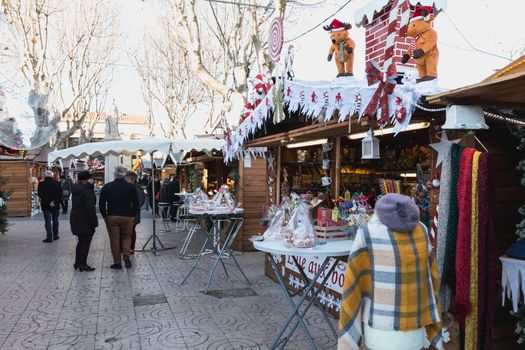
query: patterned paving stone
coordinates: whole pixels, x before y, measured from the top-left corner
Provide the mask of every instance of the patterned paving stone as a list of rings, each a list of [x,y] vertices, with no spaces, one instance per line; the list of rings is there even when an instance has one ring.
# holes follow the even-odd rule
[[[115,270],[109,269],[112,259],[105,227],[99,228],[93,240],[88,261],[97,270],[89,273],[74,271],[73,265],[76,238],[67,232],[69,225],[61,215],[61,239],[51,244],[42,244],[43,223],[41,218],[11,220],[12,226],[9,233],[0,237],[0,343],[0,349],[77,349],[81,350],[130,349],[160,350],[165,349],[213,350],[226,349],[266,349],[282,326],[289,312],[289,306],[278,285],[264,275],[264,256],[258,252],[239,255],[238,260],[251,281],[247,286],[235,270],[232,279],[227,279],[221,266],[214,278],[210,290],[223,290],[219,298],[201,293],[207,281],[207,272],[197,270],[183,286],[182,280],[191,268],[193,261],[178,259],[178,250],[165,251],[156,256],[149,253],[137,253],[132,257],[133,265],[131,269]],[[336,344],[319,312],[314,306],[306,319],[318,348],[335,350]],[[307,350],[309,346],[301,329],[297,329],[285,349]],[[181,232],[159,236],[166,246],[179,245],[186,233]],[[149,235],[147,230],[151,227],[146,218],[139,228],[137,246],[141,247]],[[196,240],[189,248],[197,251],[203,241]],[[202,266],[211,266],[214,261],[205,256]],[[258,294],[238,293],[243,288],[254,290]]]

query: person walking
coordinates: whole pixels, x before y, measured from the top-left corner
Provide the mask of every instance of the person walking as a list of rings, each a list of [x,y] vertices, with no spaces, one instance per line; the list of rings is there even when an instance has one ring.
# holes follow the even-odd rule
[[[71,195],[73,184],[73,183],[69,177],[63,176],[61,181],[63,198],[62,199],[60,203],[62,208],[62,214],[67,214],[69,201]]]
[[[138,183],[138,178],[136,172],[128,172],[126,175],[126,181],[134,186],[137,192],[139,208],[136,213],[134,219],[132,235],[131,240],[131,254],[134,254],[136,239],[136,226],[140,223],[141,219],[141,209],[145,202],[145,197],[144,192],[142,188]]]
[[[91,174],[87,171],[83,171],[78,174],[78,182],[72,187],[72,205],[70,217],[70,224],[72,233],[78,238],[74,268],[83,271],[93,271],[96,269],[87,265],[87,259],[92,238],[98,223],[96,211],[96,196],[94,190],[94,186]]]
[[[41,201],[41,207],[44,216],[46,233],[46,238],[42,242],[49,243],[59,239],[59,224],[58,220],[60,207],[60,202],[62,199],[62,188],[59,182],[53,179],[53,172],[49,170],[44,172],[44,180],[39,183],[38,188],[38,195]]]
[[[114,181],[108,183],[104,185],[101,191],[99,202],[99,206],[100,212],[105,221],[110,240],[111,249],[114,263],[109,268],[116,269],[122,269],[121,261],[124,260],[126,269],[133,267],[130,260],[131,250],[131,240],[135,215],[139,208],[139,204],[137,192],[134,186],[128,183],[125,179],[127,169],[123,166],[116,166],[114,176]]]

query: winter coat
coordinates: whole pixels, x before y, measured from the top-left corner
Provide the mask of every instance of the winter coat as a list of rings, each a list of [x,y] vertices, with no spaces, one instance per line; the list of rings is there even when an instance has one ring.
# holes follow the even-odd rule
[[[38,195],[41,200],[41,206],[42,210],[46,211],[50,211],[59,210],[60,202],[62,199],[62,188],[59,182],[50,177],[46,177],[43,181],[39,183],[38,188]],[[54,202],[54,207],[49,206],[51,202]]]
[[[169,200],[172,200],[173,196],[170,195],[169,188],[169,184],[167,183],[165,183],[161,185],[160,190],[160,196],[159,203],[173,203]]]
[[[168,190],[169,194],[170,197],[168,202],[172,203],[178,201],[178,196],[175,195],[175,194],[180,192],[180,187],[179,183],[177,179],[173,179],[173,180],[169,182],[168,186]]]
[[[117,179],[104,185],[101,191],[99,202],[99,208],[101,213],[104,218],[107,216],[120,216],[135,217],[136,212],[140,209],[139,207],[137,191],[134,186],[126,181],[125,179],[121,178],[122,179]]]
[[[93,185],[83,184],[74,184],[72,191],[72,207],[70,217],[70,222],[71,230],[74,235],[86,235],[95,233],[95,229],[98,225],[98,221],[96,213],[96,197]]]
[[[134,185],[137,192],[138,198],[139,208],[135,215],[134,221],[134,225],[137,225],[141,220],[141,209],[145,202],[145,197],[143,188],[140,185],[136,184]]]
[[[70,197],[72,190],[73,184],[71,180],[72,179],[66,179],[62,181],[62,191],[64,199],[68,199]]]

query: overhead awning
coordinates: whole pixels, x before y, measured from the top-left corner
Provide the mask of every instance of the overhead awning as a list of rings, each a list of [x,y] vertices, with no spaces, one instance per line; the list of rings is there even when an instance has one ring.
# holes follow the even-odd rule
[[[525,109],[525,72],[519,72],[514,74],[504,76],[496,79],[475,84],[426,97],[426,101],[431,104],[438,105],[460,104],[461,105],[475,105],[483,107],[508,108]]]
[[[175,139],[153,138],[138,140],[123,140],[88,143],[73,147],[61,150],[56,150],[48,154],[48,162],[50,163],[59,159],[67,159],[82,158],[87,156],[128,155],[132,155],[139,152],[148,153],[160,152],[165,157],[171,155],[175,161],[180,162],[186,153],[193,151],[210,151],[214,149],[219,150],[224,146],[224,140],[210,139]]]

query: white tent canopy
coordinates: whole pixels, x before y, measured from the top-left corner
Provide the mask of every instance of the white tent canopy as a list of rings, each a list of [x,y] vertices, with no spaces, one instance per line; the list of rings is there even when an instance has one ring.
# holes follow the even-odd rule
[[[191,151],[210,151],[214,149],[220,150],[224,144],[224,140],[210,139],[176,139],[154,138],[137,140],[123,140],[88,143],[65,149],[52,151],[48,155],[48,162],[51,163],[56,160],[67,160],[77,158],[82,158],[87,156],[128,155],[136,154],[138,152],[142,152],[149,153],[158,152],[162,153],[164,157],[171,155],[175,158],[174,161],[180,161],[185,154]]]

